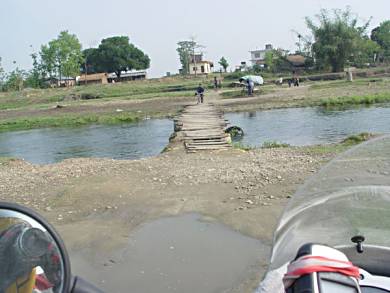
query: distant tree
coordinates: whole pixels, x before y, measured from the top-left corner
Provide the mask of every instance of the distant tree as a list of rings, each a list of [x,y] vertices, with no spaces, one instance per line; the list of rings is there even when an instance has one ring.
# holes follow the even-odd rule
[[[97,67],[99,63],[99,58],[98,54],[99,52],[97,48],[89,48],[84,50],[83,49],[82,55],[83,53],[83,61],[81,65],[81,69],[80,69],[83,74],[88,73],[92,74],[93,73],[98,73]]]
[[[177,43],[178,46],[177,51],[179,55],[180,62],[182,66],[182,74],[186,75],[190,73],[189,67],[191,56],[194,52],[197,45],[196,41],[192,40],[188,41],[181,41]]]
[[[80,65],[83,60],[82,58],[81,45],[75,34],[71,34],[67,31],[62,31],[57,38],[49,42],[48,45],[43,45],[40,52],[41,64],[41,68],[45,74],[51,77],[58,76],[61,81],[62,76],[74,77],[78,75],[80,71]]]
[[[129,36],[117,36],[104,39],[103,40],[97,49],[84,50],[84,58],[86,58],[88,66],[90,65],[94,72],[115,72],[119,79],[121,75],[121,71],[134,70],[132,69],[140,70],[149,68],[150,64],[150,58],[142,51],[129,42]]]
[[[274,57],[275,53],[273,49],[272,51],[269,51],[265,53],[265,57],[264,60],[266,68],[270,71],[273,71],[274,67]]]
[[[225,73],[227,72],[227,68],[229,67],[229,63],[227,61],[225,57],[222,57],[219,62],[219,65],[223,68]]]
[[[336,9],[331,15],[328,10],[322,9],[316,17],[318,22],[318,25],[311,19],[307,17],[306,22],[314,37],[314,42],[312,45],[312,50],[318,66],[320,68],[325,69],[330,67],[333,72],[343,71],[350,57],[359,53],[361,42],[366,36],[366,31],[370,21],[367,22],[360,26],[358,24],[358,16],[353,16],[349,8],[344,11]]]
[[[35,53],[31,54],[31,55],[33,62],[33,68],[27,73],[27,77],[26,78],[25,83],[27,87],[37,88],[41,88],[44,87],[44,78],[45,78],[41,63],[39,59],[39,55]]]
[[[350,62],[355,66],[359,67],[363,67],[369,64],[375,63],[375,59],[376,55],[382,50],[378,44],[367,37],[363,37],[363,38],[357,40],[357,49],[354,54],[350,57]]]
[[[12,71],[6,76],[5,81],[3,85],[3,90],[6,91],[20,91],[24,88],[25,80],[27,75],[25,71],[18,68],[16,68],[16,69]]]
[[[371,40],[374,41],[380,46],[381,50],[378,52],[380,56],[381,61],[390,61],[390,20],[383,22],[377,27],[372,30],[371,35]]]

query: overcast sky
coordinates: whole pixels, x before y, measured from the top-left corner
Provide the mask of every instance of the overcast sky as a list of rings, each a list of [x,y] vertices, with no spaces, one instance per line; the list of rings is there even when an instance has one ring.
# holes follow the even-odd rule
[[[313,16],[322,8],[344,8],[348,5],[361,17],[362,21],[367,20],[372,16],[371,28],[376,26],[382,21],[390,18],[390,0],[295,0],[289,1],[249,0],[107,0],[0,0],[0,56],[4,67],[8,72],[17,66],[27,69],[31,68],[31,53],[39,50],[40,46],[55,38],[61,30],[67,30],[77,35],[84,48],[97,46],[103,38],[116,35],[128,35],[133,43],[151,57],[150,76],[160,76],[168,72],[176,73],[180,66],[176,50],[176,42],[195,36],[200,44],[205,46],[205,58],[216,62],[224,55],[232,67],[250,59],[249,50],[264,47],[266,43],[291,50],[295,50],[296,37],[292,30],[307,33],[304,20],[304,16]]]

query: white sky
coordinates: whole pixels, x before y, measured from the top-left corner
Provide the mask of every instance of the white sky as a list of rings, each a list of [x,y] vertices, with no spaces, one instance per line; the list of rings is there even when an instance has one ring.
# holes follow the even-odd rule
[[[296,39],[293,29],[307,34],[304,20],[304,16],[313,16],[322,8],[345,8],[348,4],[365,21],[372,16],[371,29],[389,17],[390,0],[352,0],[348,1],[338,0],[293,0],[289,1],[251,0],[114,0],[106,1],[98,0],[0,0],[0,54],[4,68],[9,71],[17,66],[27,69],[31,68],[31,53],[39,50],[40,46],[55,38],[61,30],[67,30],[77,35],[84,48],[98,45],[103,38],[116,35],[128,35],[131,41],[151,57],[150,76],[160,76],[168,72],[176,73],[180,66],[176,50],[176,42],[187,39],[192,35],[196,37],[199,43],[205,46],[205,58],[216,63],[223,55],[233,67],[241,62],[250,60],[249,49],[263,48],[266,43],[271,43],[275,46],[295,50]]]

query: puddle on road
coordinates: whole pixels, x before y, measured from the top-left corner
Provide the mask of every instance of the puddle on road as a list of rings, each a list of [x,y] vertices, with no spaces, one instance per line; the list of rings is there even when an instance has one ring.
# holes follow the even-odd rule
[[[228,292],[233,288],[238,286],[251,272],[260,270],[259,265],[265,262],[268,255],[268,247],[262,245],[260,241],[242,235],[221,224],[202,221],[201,216],[194,214],[188,214],[184,216],[164,218],[146,224],[130,235],[128,246],[115,256],[109,265],[97,265],[87,261],[81,254],[76,253],[72,258],[73,272],[95,283],[108,292],[190,292]]]

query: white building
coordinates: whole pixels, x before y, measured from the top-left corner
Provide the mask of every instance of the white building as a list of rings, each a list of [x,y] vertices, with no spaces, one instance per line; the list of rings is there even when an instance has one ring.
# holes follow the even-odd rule
[[[265,57],[267,52],[273,51],[273,47],[271,44],[267,44],[265,47],[265,49],[261,49],[250,51],[251,55],[251,59],[252,65],[264,65],[265,63]]]
[[[213,65],[213,63],[209,61],[202,61],[195,63],[191,63],[189,64],[190,70],[190,74],[208,74],[212,73]]]
[[[189,72],[191,75],[200,74],[208,74],[212,73],[214,66],[213,62],[203,60],[203,54],[199,53],[194,54],[196,55],[191,55],[190,57]]]

